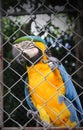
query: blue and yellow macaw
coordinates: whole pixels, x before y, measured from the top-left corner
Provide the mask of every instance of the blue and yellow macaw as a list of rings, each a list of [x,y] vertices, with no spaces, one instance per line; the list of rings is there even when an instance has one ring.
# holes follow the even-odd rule
[[[17,55],[17,61],[22,64],[26,63],[26,67],[28,75],[27,79],[26,77],[27,86],[25,82],[25,94],[27,103],[32,111],[38,111],[39,115],[41,120],[47,123],[57,127],[73,127],[80,126],[80,122],[82,122],[83,120],[83,112],[81,104],[78,96],[74,86],[69,75],[66,71],[63,65],[55,58],[50,55],[50,52],[48,55],[49,50],[46,45],[46,43],[41,37],[35,36],[24,36],[22,37],[17,39],[15,42],[13,49],[13,54],[15,58]]]

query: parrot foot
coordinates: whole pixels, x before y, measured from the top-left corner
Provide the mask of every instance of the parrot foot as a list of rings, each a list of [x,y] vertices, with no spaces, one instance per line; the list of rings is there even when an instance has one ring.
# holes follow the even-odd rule
[[[60,64],[60,61],[56,58],[51,56],[49,57],[48,58],[49,61],[48,64],[52,71],[53,71],[56,67],[57,69]]]
[[[44,121],[41,121],[42,126],[45,126],[43,127],[47,129],[46,130],[50,129],[48,128],[51,127],[51,125]],[[44,130],[45,130],[45,129],[44,128]]]
[[[30,114],[35,118],[33,119],[35,119],[45,128],[50,127],[50,124],[49,124],[41,119],[39,115],[39,112],[37,111],[28,110],[27,115],[28,118]]]
[[[38,111],[28,110],[27,114],[27,118],[30,114],[33,115],[35,118],[38,114]]]

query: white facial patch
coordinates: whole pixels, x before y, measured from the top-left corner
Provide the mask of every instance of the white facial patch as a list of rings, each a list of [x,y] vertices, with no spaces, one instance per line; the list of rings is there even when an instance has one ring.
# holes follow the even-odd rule
[[[30,57],[28,58],[31,58],[38,54],[38,48],[36,48],[35,43],[31,41],[25,41],[18,43],[13,46],[20,51],[22,51],[22,54],[27,54],[25,55]]]
[[[22,52],[24,53],[30,57],[31,58],[38,54],[38,48],[32,47],[34,48],[26,49]]]

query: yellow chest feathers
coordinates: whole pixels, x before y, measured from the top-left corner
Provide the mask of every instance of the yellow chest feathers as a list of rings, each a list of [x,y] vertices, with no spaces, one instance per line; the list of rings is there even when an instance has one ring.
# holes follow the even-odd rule
[[[47,98],[57,92],[59,92],[61,94],[65,94],[65,88],[64,84],[62,80],[62,76],[61,78],[60,73],[58,69],[56,69],[52,72],[49,66],[47,65],[49,64],[44,64],[41,62],[32,67],[28,69],[27,68],[28,74],[28,79],[29,83],[28,88],[29,86],[30,91],[36,91],[34,92],[38,93],[39,96],[44,96],[44,95],[45,92],[48,96],[46,96],[44,97],[48,97]]]

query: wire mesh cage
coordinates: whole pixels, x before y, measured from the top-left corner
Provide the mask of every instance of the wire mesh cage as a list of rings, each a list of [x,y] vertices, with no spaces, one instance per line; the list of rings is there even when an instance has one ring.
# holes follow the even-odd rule
[[[37,128],[42,129],[46,129],[65,128],[69,129],[81,127],[79,128],[81,129],[83,125],[83,115],[82,111],[78,109],[79,107],[73,106],[73,112],[77,112],[78,118],[80,114],[82,116],[77,122],[71,123],[69,122],[74,122],[67,119],[70,117],[69,109],[70,110],[73,103],[74,106],[79,97],[82,106],[83,108],[83,76],[82,72],[83,68],[83,29],[82,25],[83,17],[83,1],[59,0],[57,1],[53,0],[52,2],[47,0],[24,0],[26,1],[18,0],[9,1],[0,1],[0,60],[0,126],[3,130],[16,129],[35,129]],[[14,41],[23,36],[31,37],[30,36],[41,37],[42,41],[40,39],[38,43],[44,42],[46,50],[42,52],[43,54],[38,57],[35,62],[30,61],[24,54],[21,50],[17,55],[16,52],[14,58],[12,50],[14,46]],[[49,80],[54,74],[54,70],[49,69],[49,73],[47,73],[47,68],[44,68],[44,71],[42,71],[42,66],[40,70],[34,66],[41,60],[45,67],[47,64],[52,65],[52,61],[55,61],[56,57],[58,63],[64,65],[68,74],[69,78],[63,82],[57,74],[54,81],[57,83],[53,83]],[[68,90],[70,94],[74,95],[74,91],[72,87],[65,89],[66,82],[68,82],[72,85],[69,81],[71,80],[77,92],[73,99],[68,99],[67,94],[64,92]],[[28,63],[29,60],[30,68],[26,67],[24,63],[22,64],[18,62],[20,54]],[[37,42],[33,37],[29,40],[29,44]],[[34,97],[41,105],[36,105],[36,101],[34,104]],[[61,103],[57,103],[59,96],[64,96],[60,99]],[[26,97],[25,91],[25,87],[29,91]],[[43,50],[36,44],[37,49],[40,49],[40,53]],[[43,56],[45,58],[47,57],[46,61],[42,61]],[[61,105],[62,105],[64,101],[67,106],[63,105],[63,110]],[[42,113],[47,118],[41,117]],[[68,113],[65,119],[62,117]],[[58,71],[58,66],[54,69]],[[51,53],[52,60],[49,58]],[[30,79],[33,74],[32,82]],[[32,88],[34,82],[35,86],[36,87]],[[24,44],[23,40],[19,42]],[[62,69],[64,76],[66,74]],[[30,104],[26,102],[27,98]],[[25,48],[20,48],[23,49],[27,48],[25,45]],[[32,70],[32,75],[29,76],[31,73]],[[28,79],[31,84],[28,83]],[[50,92],[52,89],[52,95]],[[36,109],[32,107],[36,106]],[[63,83],[62,85],[59,83]],[[59,88],[56,87],[59,86]],[[35,75],[36,72],[36,77]]]

